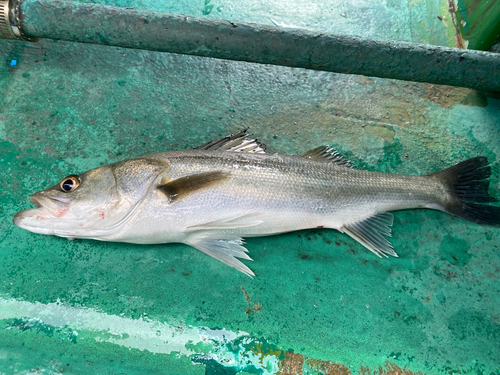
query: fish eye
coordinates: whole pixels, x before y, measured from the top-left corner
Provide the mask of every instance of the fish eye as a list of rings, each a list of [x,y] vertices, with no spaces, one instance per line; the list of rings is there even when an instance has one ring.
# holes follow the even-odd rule
[[[66,177],[61,181],[59,185],[61,190],[64,192],[71,192],[75,190],[79,187],[81,183],[80,178],[76,175],[71,175],[67,177]]]

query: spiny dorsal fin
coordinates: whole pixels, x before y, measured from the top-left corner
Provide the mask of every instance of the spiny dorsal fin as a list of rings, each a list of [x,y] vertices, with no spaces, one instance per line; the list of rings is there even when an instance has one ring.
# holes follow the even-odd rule
[[[352,168],[351,162],[344,158],[336,151],[330,146],[321,146],[316,148],[302,153],[300,156],[320,161],[326,161],[331,162],[339,166],[342,166]]]
[[[386,213],[378,214],[356,223],[343,226],[340,231],[347,234],[380,257],[390,255],[397,257],[398,256],[394,251],[392,246],[388,240],[384,236],[391,236],[391,227],[393,223],[393,215],[387,212]]]
[[[226,136],[217,140],[211,141],[193,149],[200,150],[206,150],[211,151],[215,150],[222,151],[243,152],[258,153],[265,153],[266,146],[262,144],[256,139],[252,139],[250,134],[246,134],[248,128],[237,133]]]
[[[219,171],[215,171],[213,172],[205,172],[179,178],[160,185],[157,188],[164,193],[170,203],[196,192],[213,186],[223,182],[231,176],[227,173]]]

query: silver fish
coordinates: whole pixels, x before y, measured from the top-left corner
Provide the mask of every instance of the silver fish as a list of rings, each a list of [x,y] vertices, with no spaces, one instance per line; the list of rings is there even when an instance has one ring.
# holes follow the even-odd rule
[[[389,211],[419,208],[440,210],[476,223],[500,226],[500,207],[478,204],[497,200],[488,194],[490,167],[485,157],[472,158],[442,171],[420,176],[407,176],[358,170],[327,145],[296,155],[265,154],[265,147],[243,131],[190,150],[152,154],[116,163],[64,178],[59,184],[30,196],[30,200],[38,208],[21,211],[14,216],[14,224],[35,233],[56,235],[61,237],[142,244],[185,243],[253,277],[253,272],[237,258],[251,260],[243,244],[242,237],[263,236],[310,228],[332,228],[349,235],[378,256],[397,255],[386,237],[391,235],[393,216]]]

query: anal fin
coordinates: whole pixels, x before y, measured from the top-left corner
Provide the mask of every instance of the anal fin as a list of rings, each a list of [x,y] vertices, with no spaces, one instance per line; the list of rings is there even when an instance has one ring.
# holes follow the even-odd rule
[[[387,211],[386,213],[378,214],[362,221],[352,224],[346,225],[340,228],[340,231],[350,236],[375,254],[380,257],[390,255],[396,257],[398,256],[390,243],[385,236],[391,237],[391,227],[393,223],[393,215]]]
[[[205,238],[201,237],[187,243],[190,245],[204,253],[251,277],[255,275],[249,268],[236,258],[240,258],[248,260],[252,260],[247,254],[248,250],[242,246],[243,240],[239,237],[225,236],[227,237],[223,239]]]

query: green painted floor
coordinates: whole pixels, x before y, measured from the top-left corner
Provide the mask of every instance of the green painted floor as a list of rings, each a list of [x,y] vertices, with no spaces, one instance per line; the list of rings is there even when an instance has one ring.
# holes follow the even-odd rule
[[[49,41],[32,44],[0,40],[0,374],[346,374],[401,373],[402,369],[430,374],[500,374],[500,229],[472,224],[439,212],[416,210],[396,213],[392,241],[401,258],[379,259],[348,237],[333,230],[306,231],[246,240],[256,276],[253,280],[185,245],[144,246],[81,240],[73,241],[30,233],[12,225],[12,217],[19,210],[31,207],[28,195],[57,183],[62,177],[141,154],[189,148],[247,127],[275,153],[298,153],[322,144],[332,144],[359,168],[402,174],[430,173],[477,155],[486,155],[494,167],[490,191],[500,199],[500,96],[465,89],[150,52]],[[453,37],[438,17],[448,5],[426,1],[325,2],[319,1],[205,1],[163,2],[129,0],[105,4],[230,19],[392,39],[447,45]]]

